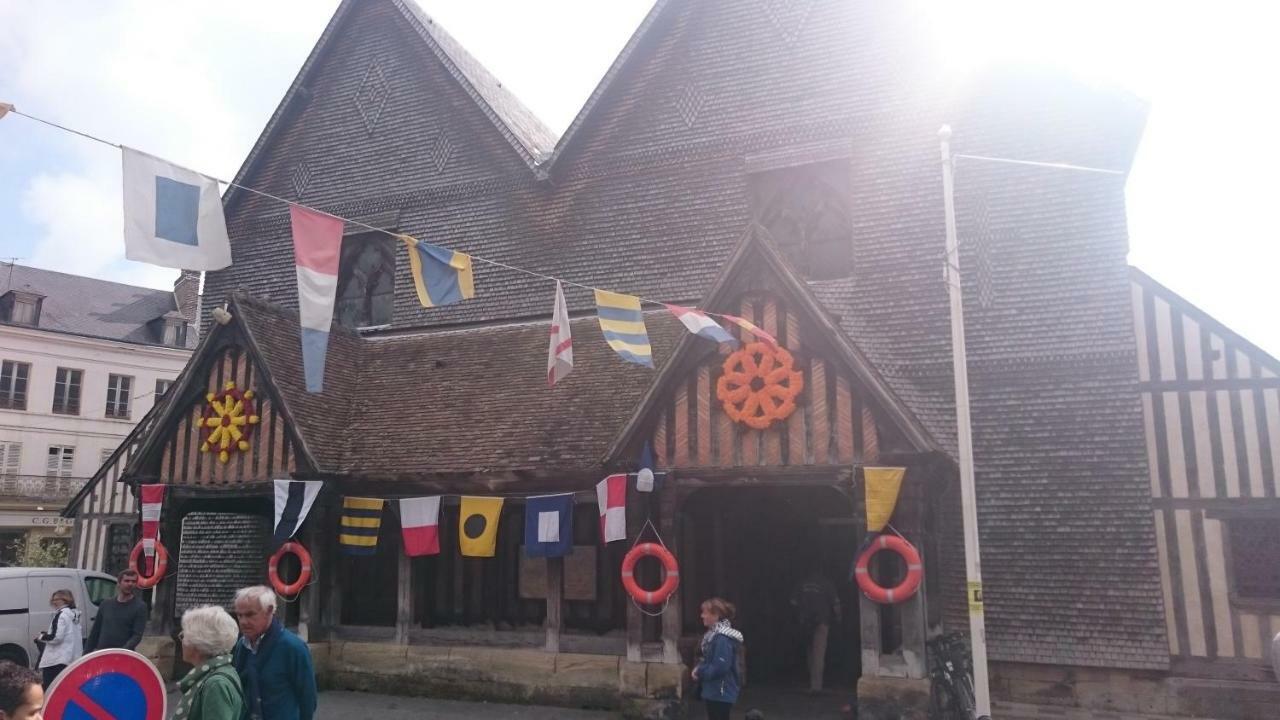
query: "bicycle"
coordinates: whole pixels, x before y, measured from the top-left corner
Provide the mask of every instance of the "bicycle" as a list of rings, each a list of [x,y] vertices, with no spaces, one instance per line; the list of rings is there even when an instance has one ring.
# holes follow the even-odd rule
[[[929,713],[930,720],[975,720],[975,704],[972,680],[972,660],[967,638],[960,633],[953,632],[937,636],[927,643],[931,683]]]

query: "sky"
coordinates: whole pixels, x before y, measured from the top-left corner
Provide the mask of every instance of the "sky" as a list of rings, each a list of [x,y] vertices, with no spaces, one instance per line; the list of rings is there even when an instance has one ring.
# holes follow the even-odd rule
[[[1234,0],[1205,4],[1172,0],[966,0],[915,0],[929,17],[937,46],[958,80],[993,63],[1037,63],[1062,67],[1100,85],[1125,89],[1151,104],[1148,122],[1126,189],[1132,262],[1269,353],[1280,357],[1280,324],[1276,317],[1280,230],[1268,209],[1279,194],[1280,100],[1275,78],[1280,56],[1273,29],[1280,26],[1280,3]],[[219,1],[65,0],[45,3],[0,0],[0,99],[30,113],[150,152],[215,177],[232,178],[338,4],[337,0],[223,0]],[[0,120],[0,258],[18,257],[20,263],[154,287],[171,287],[175,272],[122,259],[119,151],[12,116]],[[420,0],[422,6],[557,133],[564,130],[652,4],[650,0]]]

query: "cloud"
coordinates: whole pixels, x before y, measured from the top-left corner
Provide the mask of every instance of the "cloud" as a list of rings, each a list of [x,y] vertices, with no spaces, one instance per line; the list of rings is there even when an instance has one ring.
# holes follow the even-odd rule
[[[241,1],[216,4],[178,3],[155,4],[133,0],[119,3],[74,2],[0,6],[0,86],[17,108],[165,158],[226,180],[234,174],[332,12],[333,3],[271,2],[273,22],[260,26],[245,19],[258,17],[257,4]],[[39,152],[5,154],[6,171],[19,177],[6,182],[6,189],[20,199],[12,232],[31,245],[20,253],[33,265],[152,287],[171,287],[174,271],[124,261],[119,154],[111,148],[24,121],[4,130],[12,139],[41,147]]]

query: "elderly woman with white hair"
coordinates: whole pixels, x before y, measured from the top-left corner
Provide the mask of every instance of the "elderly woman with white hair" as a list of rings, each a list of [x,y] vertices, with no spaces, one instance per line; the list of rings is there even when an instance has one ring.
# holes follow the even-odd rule
[[[244,699],[239,676],[232,664],[231,654],[239,635],[236,621],[223,609],[215,606],[202,606],[185,611],[181,620],[182,657],[194,668],[179,682],[183,696],[173,716],[173,720],[240,720],[244,710]]]

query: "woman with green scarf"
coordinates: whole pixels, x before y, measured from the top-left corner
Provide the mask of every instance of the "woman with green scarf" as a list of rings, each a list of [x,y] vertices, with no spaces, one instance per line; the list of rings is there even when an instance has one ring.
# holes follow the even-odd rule
[[[231,663],[231,654],[240,633],[236,622],[224,609],[214,606],[204,606],[185,611],[181,621],[182,657],[194,667],[179,683],[183,695],[172,720],[240,720],[244,707],[244,698],[238,674]]]

